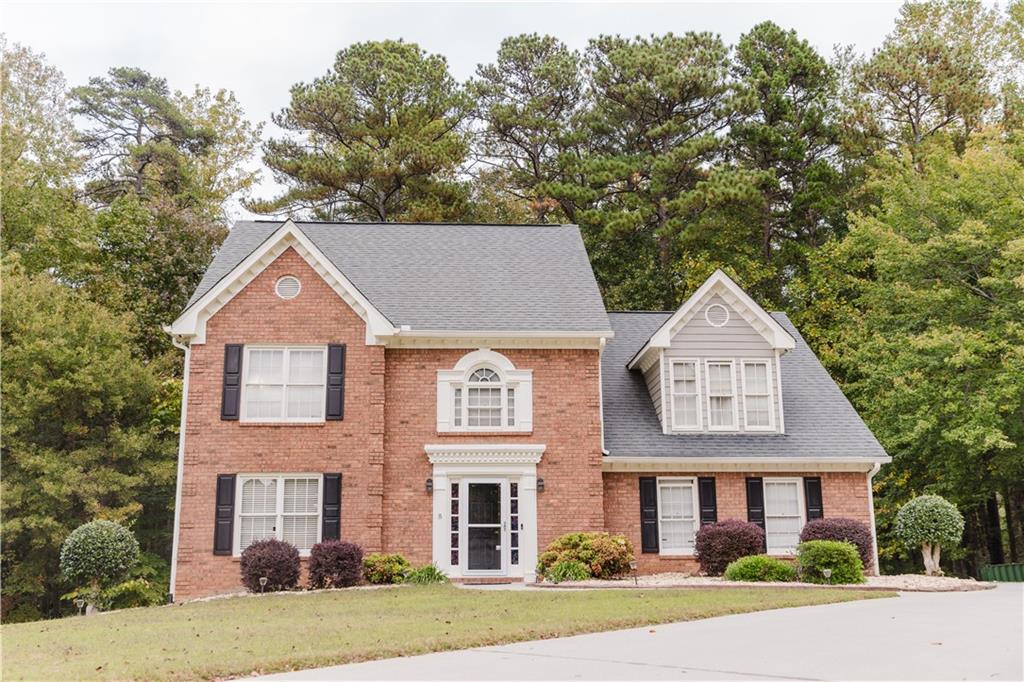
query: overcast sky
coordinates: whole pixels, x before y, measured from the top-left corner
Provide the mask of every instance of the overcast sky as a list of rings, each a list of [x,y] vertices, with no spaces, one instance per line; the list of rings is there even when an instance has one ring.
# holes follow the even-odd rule
[[[354,42],[398,37],[447,57],[453,76],[463,81],[472,75],[477,64],[491,61],[503,36],[532,32],[552,34],[574,48],[584,48],[588,39],[603,33],[628,35],[711,30],[730,44],[759,21],[770,20],[796,31],[826,55],[837,44],[851,44],[864,53],[878,47],[893,24],[900,2],[820,2],[507,3],[462,2],[348,3],[98,3],[0,2],[0,29],[11,40],[45,53],[49,61],[63,71],[70,85],[77,85],[113,66],[138,66],[167,79],[173,89],[189,90],[195,84],[234,91],[251,120],[264,120],[287,104],[290,85],[318,77],[330,67],[337,51]],[[273,183],[265,172],[259,195],[273,193]]]

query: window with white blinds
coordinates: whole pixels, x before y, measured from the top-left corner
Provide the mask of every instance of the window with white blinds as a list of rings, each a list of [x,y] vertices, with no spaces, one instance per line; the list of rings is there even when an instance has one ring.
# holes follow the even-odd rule
[[[698,363],[693,360],[672,360],[671,367],[672,426],[675,430],[693,429],[700,428],[701,420],[699,398],[699,388]]]
[[[773,415],[770,367],[768,361],[744,361],[743,366],[743,379],[744,415],[746,428],[750,430],[768,430],[773,428]]]
[[[788,554],[794,552],[799,542],[799,536],[802,529],[804,520],[801,479],[765,478],[763,482],[764,494],[765,526],[767,550],[769,554]]]
[[[735,385],[733,373],[733,363],[729,361],[708,361],[707,366],[709,429],[727,430],[736,428]]]
[[[321,529],[321,476],[307,474],[303,475],[277,475],[239,476],[239,498],[236,505],[237,513],[236,522],[238,541],[235,545],[239,553],[251,543],[261,539],[274,538],[288,542],[305,554],[319,541]]]
[[[244,364],[245,375],[242,419],[246,421],[281,421],[318,422],[324,420],[326,371],[325,348],[264,348],[247,346]]]
[[[658,479],[658,490],[659,551],[663,554],[692,554],[694,549],[694,540],[697,527],[697,499],[696,480],[692,478],[683,478],[679,479]]]

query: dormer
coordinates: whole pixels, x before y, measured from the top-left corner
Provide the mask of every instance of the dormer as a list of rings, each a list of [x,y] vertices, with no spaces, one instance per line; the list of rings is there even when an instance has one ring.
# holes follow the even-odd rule
[[[642,372],[665,434],[726,433],[785,433],[779,358],[795,346],[795,340],[778,322],[721,270],[717,270],[649,339],[628,364],[629,369]]]

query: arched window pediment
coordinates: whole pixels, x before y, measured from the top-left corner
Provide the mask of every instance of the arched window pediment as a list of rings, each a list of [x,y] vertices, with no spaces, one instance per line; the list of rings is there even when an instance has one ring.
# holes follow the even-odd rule
[[[504,431],[527,432],[532,430],[532,371],[519,369],[505,356],[489,349],[480,349],[463,355],[451,370],[438,370],[438,398],[437,415],[438,431]]]

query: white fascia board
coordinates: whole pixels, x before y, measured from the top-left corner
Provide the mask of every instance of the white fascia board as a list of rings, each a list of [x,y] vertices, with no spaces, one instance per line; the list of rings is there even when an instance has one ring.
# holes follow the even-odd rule
[[[293,222],[289,218],[257,248],[204,295],[185,310],[165,331],[173,336],[201,344],[205,342],[205,329],[207,320],[230,300],[289,247],[293,247],[306,261],[366,323],[366,343],[379,345],[382,337],[393,336],[398,331]]]
[[[660,471],[781,471],[802,472],[835,471],[870,472],[873,468],[890,461],[892,459],[858,458],[756,457],[649,457],[605,456],[602,460],[602,472]]]
[[[795,339],[766,311],[752,299],[727,275],[720,268],[712,274],[651,337],[649,341],[637,352],[627,365],[629,369],[635,368],[651,350],[670,347],[672,337],[679,327],[693,315],[698,305],[709,295],[716,291],[726,294],[727,301],[742,313],[747,312],[755,318],[758,323],[755,328],[773,348],[785,352],[795,347]]]

